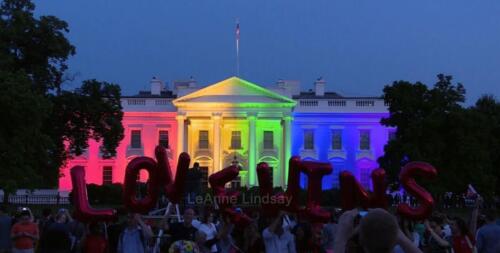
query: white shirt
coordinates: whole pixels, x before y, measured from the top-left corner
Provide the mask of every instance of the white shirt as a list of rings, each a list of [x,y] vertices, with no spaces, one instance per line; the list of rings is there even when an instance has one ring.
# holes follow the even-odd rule
[[[207,223],[209,224],[202,223],[196,220],[193,220],[192,225],[197,229],[202,232],[206,235],[206,240],[210,240],[215,238],[217,234],[217,230],[214,224],[212,223]],[[216,244],[213,244],[210,249],[211,252],[217,252],[217,248]]]
[[[284,230],[282,235],[280,236],[271,232],[266,228],[263,232],[263,237],[265,248],[266,253],[277,253],[275,252],[284,253],[296,253],[295,247],[294,238],[292,234],[288,231]]]

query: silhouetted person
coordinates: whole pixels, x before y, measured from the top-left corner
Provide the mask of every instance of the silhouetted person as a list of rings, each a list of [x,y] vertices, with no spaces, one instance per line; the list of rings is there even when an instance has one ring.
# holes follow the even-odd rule
[[[193,167],[188,170],[186,174],[186,185],[185,183],[187,198],[188,196],[187,201],[191,202],[195,202],[195,197],[200,194],[201,188],[201,183],[202,173],[200,170],[198,161],[193,164]]]

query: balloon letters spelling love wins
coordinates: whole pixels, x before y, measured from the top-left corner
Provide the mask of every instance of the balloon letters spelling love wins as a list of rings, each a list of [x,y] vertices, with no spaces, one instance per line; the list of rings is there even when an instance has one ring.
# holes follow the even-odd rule
[[[160,177],[160,182],[164,187],[166,195],[170,202],[176,204],[180,203],[184,194],[185,185],[187,172],[189,168],[190,160],[190,156],[184,152],[180,154],[178,159],[177,166],[176,176],[174,182],[172,179],[172,174],[166,151],[163,147],[157,146],[155,150],[155,155],[158,162],[159,173]]]
[[[157,163],[152,158],[146,157],[136,157],[127,165],[125,177],[125,185],[123,194],[124,198],[124,203],[126,208],[133,212],[140,213],[145,213],[155,206],[158,199],[158,195],[159,175]],[[147,194],[144,198],[140,199],[136,199],[137,191],[137,178],[139,173],[142,168],[148,171],[149,175],[147,187]]]
[[[400,180],[405,190],[415,197],[420,202],[420,206],[416,208],[411,207],[405,203],[398,205],[397,209],[397,213],[409,219],[416,220],[422,220],[430,216],[434,205],[434,201],[432,195],[424,189],[424,188],[417,184],[414,178],[416,176],[420,176],[428,178],[434,178],[437,174],[437,170],[431,165],[427,163],[423,162],[410,162],[404,166],[400,174]]]
[[[373,208],[377,207],[386,208],[387,206],[386,190],[387,186],[385,180],[385,170],[380,168],[372,171],[371,176],[374,190],[371,194],[366,190],[361,185],[356,179],[353,174],[347,171],[342,171],[340,174],[341,206],[343,210],[350,210],[354,208],[359,204],[364,208]]]
[[[94,209],[89,205],[87,192],[85,178],[85,172],[84,167],[80,166],[75,166],[71,168],[71,177],[73,188],[72,196],[75,209],[75,218],[80,221],[86,223],[104,221],[102,222],[117,220],[117,214],[115,209]]]
[[[237,177],[239,173],[239,169],[235,166],[231,166],[213,174],[209,178],[209,182],[213,190],[215,199],[220,209],[223,213],[231,218],[232,223],[238,226],[246,226],[250,224],[251,220],[248,216],[243,213],[236,212],[236,211],[232,206],[232,200],[238,196],[238,192],[228,193],[225,188],[226,183],[230,182]]]

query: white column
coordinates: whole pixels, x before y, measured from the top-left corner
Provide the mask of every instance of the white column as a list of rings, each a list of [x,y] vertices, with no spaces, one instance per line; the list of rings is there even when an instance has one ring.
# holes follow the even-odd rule
[[[257,144],[256,135],[256,116],[254,115],[248,115],[249,130],[248,151],[248,185],[251,186],[257,185],[256,174],[256,165],[257,147],[256,142]]]
[[[213,168],[212,173],[216,172],[222,169],[221,166],[221,156],[220,158],[221,152],[221,114],[219,113],[213,113],[212,115],[213,127]]]
[[[283,138],[282,154],[283,160],[282,158],[283,163],[281,166],[282,168],[281,173],[282,173],[280,178],[282,179],[281,186],[284,188],[286,188],[288,181],[288,175],[289,167],[288,169],[289,161],[290,157],[291,159],[291,123],[292,117],[288,115],[287,115],[282,118]]]
[[[186,151],[185,144],[185,124],[186,116],[184,115],[178,115],[176,116],[177,124],[177,155],[175,158],[176,161],[181,153]]]

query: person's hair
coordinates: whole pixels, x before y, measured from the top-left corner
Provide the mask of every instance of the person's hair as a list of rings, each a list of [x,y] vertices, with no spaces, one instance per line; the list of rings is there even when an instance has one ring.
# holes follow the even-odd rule
[[[430,217],[429,221],[434,222],[439,226],[442,226],[444,222],[444,221],[443,217],[436,215],[434,215]]]
[[[56,215],[56,221],[57,221],[63,217],[67,218],[66,215],[66,213],[60,212],[59,211]]]
[[[454,220],[462,236],[463,235],[469,235],[469,230],[467,225],[464,219],[463,219],[459,217],[454,217],[453,221]]]
[[[196,214],[196,213],[194,209],[195,208],[188,207],[186,208],[185,209],[183,213],[184,214],[186,214],[187,211],[190,210],[194,213],[193,214],[197,215]]]
[[[0,207],[0,212],[5,213],[9,212],[8,211],[6,205],[1,204]]]
[[[205,210],[202,214],[201,218],[201,222],[206,223],[208,222],[208,218],[210,217],[211,214],[215,219],[215,215],[209,210]]]
[[[497,215],[496,210],[492,209],[487,209],[483,211],[483,213],[487,222],[490,222],[495,220]]]
[[[42,214],[44,218],[45,217],[49,216],[52,212],[53,211],[49,208],[45,208],[42,210]]]
[[[27,210],[23,210],[19,213],[19,217],[27,216],[31,216],[31,213]]]
[[[384,210],[378,209],[372,210],[361,219],[359,227],[359,241],[366,253],[387,253],[392,251],[396,243],[398,230],[398,225],[394,216]]]
[[[199,163],[197,162],[196,161],[193,165],[193,167],[199,167]]]

